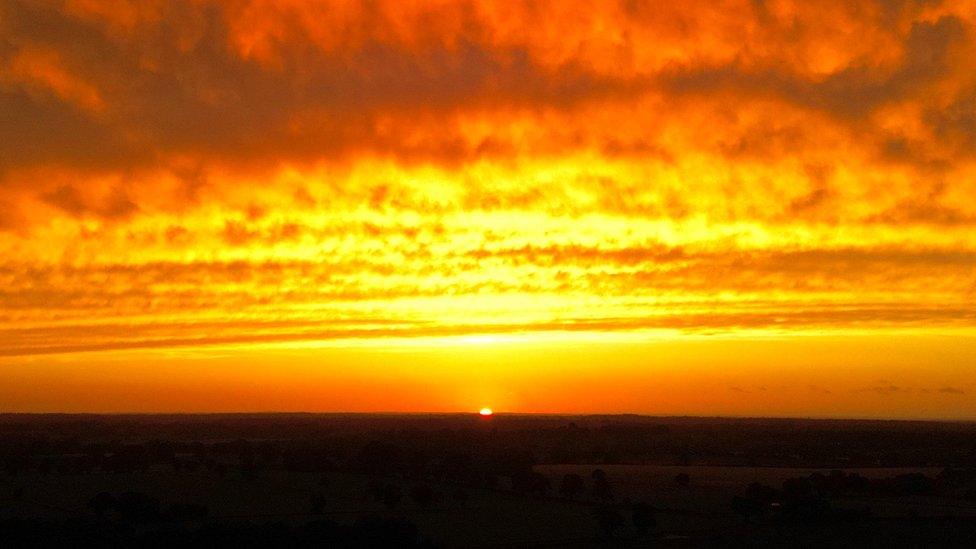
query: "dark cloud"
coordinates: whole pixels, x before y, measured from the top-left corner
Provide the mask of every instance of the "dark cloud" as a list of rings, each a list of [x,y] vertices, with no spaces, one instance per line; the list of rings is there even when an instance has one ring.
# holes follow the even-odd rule
[[[959,154],[971,157],[976,154],[976,86],[964,89],[954,97],[951,103],[941,108],[930,107],[926,111],[924,118],[933,130],[934,134],[940,141],[944,141],[953,145]]]
[[[161,18],[141,25],[136,33],[121,39],[108,28],[58,9],[55,4],[4,0],[0,13],[8,43],[55,50],[74,74],[104,95],[109,112],[96,114],[85,112],[63,99],[34,97],[22,86],[10,82],[0,90],[0,156],[0,168],[37,164],[65,164],[94,167],[150,165],[170,154],[191,153],[242,160],[321,157],[366,148],[398,154],[433,156],[482,155],[513,150],[506,145],[488,141],[464,145],[449,133],[419,148],[377,126],[389,115],[449,116],[459,110],[535,108],[567,109],[586,101],[632,97],[646,92],[646,81],[606,77],[571,59],[558,67],[542,67],[523,46],[498,47],[476,40],[483,32],[473,30],[470,39],[453,45],[433,44],[419,52],[378,41],[367,41],[337,52],[323,51],[301,27],[287,27],[288,41],[278,44],[276,63],[272,68],[235,52],[224,5],[166,2]]]
[[[223,237],[226,243],[232,246],[241,246],[246,245],[259,236],[259,233],[248,228],[246,224],[240,221],[228,220],[224,226]]]
[[[923,394],[938,393],[946,395],[964,395],[966,391],[956,387],[948,386],[944,386],[937,389],[925,387],[907,387],[895,385],[886,381],[881,381],[870,387],[856,389],[855,392],[872,392],[882,396],[889,396],[897,394]]]
[[[63,97],[33,95],[25,83],[7,79],[0,89],[0,170],[21,166],[63,164],[94,169],[165,165],[168,157],[181,153],[238,162],[323,158],[366,150],[405,158],[467,159],[518,154],[518,145],[491,135],[475,141],[454,129],[451,119],[459,113],[501,110],[568,110],[593,101],[624,103],[649,94],[663,93],[676,99],[723,91],[734,92],[733,109],[757,97],[769,97],[845,119],[860,120],[880,106],[926,94],[927,86],[953,76],[954,48],[970,35],[965,23],[954,16],[914,23],[902,38],[905,53],[897,66],[885,68],[865,58],[818,79],[795,72],[785,57],[760,64],[738,60],[725,64],[672,66],[661,73],[611,74],[575,57],[556,64],[540,59],[539,52],[523,43],[499,44],[491,40],[492,29],[471,10],[455,10],[467,30],[455,41],[431,35],[418,49],[385,40],[377,29],[332,51],[320,47],[312,30],[298,23],[299,16],[283,17],[271,63],[245,56],[235,48],[232,7],[217,3],[167,2],[128,34],[61,8],[57,3],[5,0],[0,6],[5,42],[0,51],[0,63],[7,63],[26,47],[55,52],[67,72],[104,96],[106,112],[89,112]],[[802,128],[788,125],[777,127],[749,127],[725,138],[719,147],[732,157],[764,150],[778,154],[810,144]],[[938,135],[965,144],[972,136],[972,103],[963,95],[946,109],[931,109],[927,117]],[[670,159],[674,154],[651,136],[603,136],[597,145],[610,155],[623,153]],[[397,120],[426,125],[432,130],[426,140],[413,140]],[[365,9],[359,16],[363,28],[383,27],[392,21]],[[424,29],[411,29],[422,37]]]
[[[963,211],[959,206],[947,202],[945,195],[949,185],[943,180],[938,180],[927,187],[921,185],[919,191],[912,199],[902,201],[893,207],[868,218],[869,222],[892,224],[926,223],[940,225],[970,225],[976,223],[976,215]]]
[[[904,42],[905,51],[901,63],[892,69],[885,69],[866,62],[845,67],[824,77],[813,78],[797,74],[791,66],[783,65],[750,67],[739,62],[713,67],[693,67],[673,69],[662,76],[661,83],[669,90],[678,95],[727,91],[737,92],[747,97],[770,97],[783,100],[798,107],[823,111],[839,118],[860,119],[882,105],[916,96],[925,92],[926,86],[950,76],[952,72],[951,47],[962,42],[967,35],[965,23],[957,17],[947,16],[935,22],[918,22],[913,25]]]
[[[33,167],[70,167],[84,174],[127,174],[156,169],[181,180],[174,205],[195,206],[213,182],[209,169],[215,162],[242,168],[350,158],[364,152],[405,163],[450,165],[479,159],[558,158],[579,150],[674,166],[686,148],[664,138],[677,127],[689,133],[691,147],[719,154],[729,161],[777,162],[794,157],[805,162],[810,188],[780,204],[784,217],[833,223],[832,206],[845,200],[826,172],[845,158],[804,160],[824,145],[820,118],[784,118],[779,110],[754,109],[756,100],[775,100],[842,124],[851,137],[875,148],[880,159],[942,174],[955,166],[952,160],[973,150],[972,86],[962,88],[947,105],[930,88],[961,77],[961,47],[973,41],[968,22],[954,16],[912,21],[926,6],[922,2],[834,4],[832,8],[885,36],[904,50],[893,62],[858,56],[820,77],[800,69],[794,52],[816,38],[816,22],[798,14],[793,23],[804,35],[794,40],[762,3],[731,15],[755,23],[770,47],[764,56],[751,55],[749,43],[723,56],[693,56],[647,67],[630,65],[639,44],[630,36],[598,64],[580,51],[554,61],[532,40],[498,40],[492,21],[471,4],[421,10],[423,16],[404,22],[365,2],[341,33],[296,6],[263,10],[258,6],[182,1],[120,7],[138,12],[122,31],[110,20],[84,16],[58,2],[0,0],[0,186],[12,186],[2,175]],[[617,214],[681,218],[696,212],[680,188],[653,202],[640,195],[648,186],[595,177],[577,184],[588,189],[599,208]],[[550,183],[505,191],[466,184],[460,208],[572,210],[573,195]],[[61,72],[94,91],[105,108],[93,109],[68,94],[36,93],[39,84],[10,69],[22,53],[46,51]],[[142,206],[126,195],[100,205],[71,199],[71,189],[42,187],[45,200],[70,214],[125,218]],[[918,207],[911,196],[893,212],[873,212],[872,222],[968,223],[972,214],[936,203]],[[935,140],[875,125],[868,115],[899,101],[911,101],[924,111],[923,121]],[[513,114],[540,127],[528,142],[497,130],[478,135],[462,128],[464,116],[502,117]],[[596,105],[647,123],[637,129],[589,126],[570,115]],[[239,12],[253,9],[264,38],[264,57],[242,52],[242,28]],[[369,201],[377,209],[411,203],[403,188],[383,182]],[[635,32],[653,30],[655,11],[623,4],[603,8],[631,15]],[[701,21],[687,21],[682,39],[722,32]],[[317,201],[307,190],[295,199],[308,208]],[[767,205],[756,204],[747,211],[777,216]],[[405,26],[411,39],[390,38]],[[522,17],[544,17],[522,5]],[[0,227],[12,227],[15,218],[8,215]],[[15,208],[22,198],[2,196]],[[649,107],[637,103],[648,98],[658,101]],[[323,46],[322,35],[336,43]]]
[[[672,67],[661,74],[659,84],[674,98],[713,96],[740,107],[750,102],[772,99],[798,109],[825,114],[834,120],[850,127],[857,137],[876,148],[879,159],[910,165],[924,171],[944,171],[951,168],[955,159],[972,157],[976,130],[971,87],[964,90],[948,105],[943,104],[935,87],[959,81],[973,37],[971,26],[959,17],[948,15],[934,21],[915,21],[900,39],[904,51],[896,65],[887,67],[870,58],[859,59],[824,76],[801,73],[788,60],[774,57],[758,62],[735,59],[731,62],[712,66],[693,65]],[[771,123],[750,128],[723,140],[718,149],[733,158],[742,156],[779,157],[813,147],[814,141],[804,135],[811,122],[806,120],[803,126],[778,126]],[[889,134],[890,130],[869,118],[881,108],[909,101],[923,109],[922,121],[929,133],[924,139]]]
[[[788,207],[788,213],[791,218],[802,217],[823,207],[832,198],[834,194],[829,181],[831,171],[829,167],[821,165],[809,165],[804,168],[811,186],[807,193],[791,201]]]
[[[912,390],[889,383],[881,382],[873,386],[856,390],[856,392],[872,392],[881,396],[888,396]]]
[[[84,214],[88,209],[81,195],[75,187],[68,185],[62,185],[52,192],[42,195],[42,199],[46,202],[66,212],[76,216]]]
[[[138,205],[133,202],[124,191],[118,188],[112,189],[109,195],[96,199],[85,197],[75,186],[66,184],[59,186],[52,191],[41,195],[43,201],[67,213],[78,217],[88,214],[92,214],[105,219],[122,219],[128,217],[139,210]]]

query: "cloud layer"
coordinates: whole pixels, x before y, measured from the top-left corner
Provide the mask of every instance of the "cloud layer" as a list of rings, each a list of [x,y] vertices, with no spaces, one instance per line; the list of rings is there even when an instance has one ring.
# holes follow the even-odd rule
[[[677,330],[687,332],[968,329],[976,325],[976,10],[966,1],[688,2],[669,7],[649,2],[388,2],[0,1],[0,354],[9,356],[120,348],[496,332]]]

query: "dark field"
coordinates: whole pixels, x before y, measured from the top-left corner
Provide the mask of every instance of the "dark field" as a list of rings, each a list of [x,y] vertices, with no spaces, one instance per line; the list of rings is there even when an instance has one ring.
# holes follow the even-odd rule
[[[959,423],[586,416],[364,415],[162,415],[150,416],[0,415],[0,547],[86,545],[118,546],[231,545],[245,546],[604,547],[751,545],[816,546],[976,546],[976,423]]]

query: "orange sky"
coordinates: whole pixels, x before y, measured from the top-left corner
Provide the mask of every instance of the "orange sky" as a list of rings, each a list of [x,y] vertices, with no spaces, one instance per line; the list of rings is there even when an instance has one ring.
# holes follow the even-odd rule
[[[0,0],[0,411],[473,410],[489,405],[499,411],[976,418],[976,41],[976,1],[700,2],[415,2]]]

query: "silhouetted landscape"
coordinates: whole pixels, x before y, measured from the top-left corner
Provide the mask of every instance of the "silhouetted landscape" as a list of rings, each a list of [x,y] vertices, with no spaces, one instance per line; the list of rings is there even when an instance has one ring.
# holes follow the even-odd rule
[[[970,545],[976,542],[976,423],[767,419],[665,418],[630,416],[463,415],[221,414],[213,415],[0,415],[0,546],[102,545],[109,546],[237,545],[242,546],[433,547],[791,545]]]

